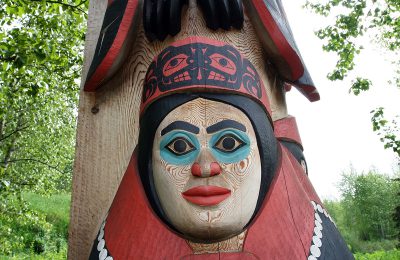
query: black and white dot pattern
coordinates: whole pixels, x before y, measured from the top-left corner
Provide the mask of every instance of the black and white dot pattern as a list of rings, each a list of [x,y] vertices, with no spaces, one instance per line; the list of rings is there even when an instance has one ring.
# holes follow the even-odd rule
[[[311,203],[313,207],[315,212],[314,215],[314,230],[312,239],[312,243],[310,247],[310,252],[308,258],[308,260],[317,260],[321,255],[321,251],[323,232],[323,225],[322,227],[323,222],[321,218],[320,214],[322,214],[334,224],[335,224],[331,217],[323,207],[319,204],[313,201],[311,201]]]
[[[97,239],[98,243],[97,244],[97,249],[99,258],[97,259],[102,260],[113,260],[113,257],[108,254],[109,253],[106,247],[106,244],[104,234],[104,230],[106,222],[106,220],[104,220],[100,229]]]
[[[311,243],[307,260],[354,260],[354,257],[347,246],[347,245],[341,236],[332,218],[322,206],[314,201],[310,201],[314,211],[314,224],[312,237],[310,237]],[[98,233],[98,235],[95,239],[89,259],[92,260],[114,260],[107,247],[105,239],[105,231],[106,219],[102,224]]]

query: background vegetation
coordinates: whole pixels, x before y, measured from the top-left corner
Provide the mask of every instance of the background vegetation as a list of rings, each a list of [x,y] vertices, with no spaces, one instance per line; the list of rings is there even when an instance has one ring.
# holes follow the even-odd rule
[[[32,254],[41,254],[46,259],[65,258],[69,203],[75,135],[77,103],[84,37],[86,29],[86,18],[87,2],[83,0],[2,0],[0,7],[0,255],[11,256],[17,254],[19,258],[32,259]]]
[[[400,196],[400,183],[396,177],[399,177],[400,171],[392,176],[386,175],[372,171],[367,173],[359,174],[350,168],[349,172],[343,173],[341,181],[338,186],[342,199],[339,201],[331,201],[327,200],[323,203],[335,221],[337,226],[352,252],[362,256],[362,254],[369,253],[363,256],[375,257],[381,255],[388,256],[400,254],[400,251],[395,250],[399,245],[399,227],[395,217],[396,208],[398,204]],[[391,251],[386,254],[375,251]]]
[[[316,36],[323,41],[323,50],[336,54],[337,60],[336,65],[326,77],[332,81],[341,81],[347,78],[352,79],[348,92],[357,96],[373,87],[373,82],[365,75],[358,75],[353,71],[357,66],[356,60],[358,55],[363,55],[363,42],[367,41],[376,45],[382,52],[390,55],[397,72],[393,75],[393,79],[380,88],[394,86],[400,89],[400,0],[307,0],[305,6],[316,14],[326,17],[331,23],[316,32]],[[326,205],[334,216],[342,233],[353,252],[369,252],[369,254],[356,254],[356,259],[400,259],[398,251],[378,251],[392,249],[400,238],[400,192],[398,184],[399,179],[391,179],[387,176],[372,172],[359,176],[351,170],[348,174],[344,174],[340,186],[342,200],[337,202],[325,201]],[[373,129],[386,149],[391,149],[400,160],[400,130],[399,123],[400,115],[390,118],[385,117],[385,109],[382,105],[371,111],[371,121]],[[378,250],[375,254],[370,252]]]
[[[349,77],[352,82],[349,88],[349,92],[355,95],[359,95],[373,87],[373,83],[368,77],[368,75],[359,75],[352,73],[357,66],[356,61],[357,56],[362,54],[364,48],[363,44],[366,40],[371,43],[375,43],[381,50],[391,56],[397,72],[393,75],[393,79],[388,84],[400,87],[400,0],[307,0],[305,6],[316,14],[324,16],[335,22],[317,31],[315,35],[323,41],[323,50],[337,55],[337,60],[336,65],[326,77],[332,81],[340,81]],[[385,108],[382,106],[371,111],[371,120],[373,129],[377,134],[383,143],[385,148],[390,149],[400,158],[400,114],[392,118],[385,118]]]
[[[88,0],[2,0],[0,7],[0,259],[65,259],[66,255],[73,154],[76,122],[77,100],[88,5]],[[400,252],[394,248],[398,245],[400,224],[399,185],[395,178],[373,172],[358,174],[351,170],[344,174],[340,185],[342,197],[341,201],[324,201],[357,259],[400,259]],[[331,0],[327,1],[309,1],[307,7],[324,16],[334,15],[335,23],[317,32],[317,36],[325,42],[324,49],[338,54],[338,64],[328,76],[332,80],[343,80],[355,66],[354,58],[363,51],[358,39],[365,34],[372,34],[385,49],[398,56],[400,45],[400,2],[396,0]],[[379,135],[386,148],[390,148],[400,156],[399,128],[396,119],[385,119],[384,108],[380,107],[371,112],[372,127]],[[368,90],[373,84],[367,77],[355,76],[349,89],[356,95]],[[399,75],[395,75],[391,84],[400,84]]]

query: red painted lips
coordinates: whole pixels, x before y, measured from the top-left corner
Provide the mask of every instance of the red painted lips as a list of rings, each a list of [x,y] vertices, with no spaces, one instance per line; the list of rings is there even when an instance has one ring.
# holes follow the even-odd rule
[[[216,186],[198,186],[193,188],[192,188],[182,193],[182,196],[188,201],[192,203],[196,204],[200,206],[210,206],[219,204],[221,202],[231,195],[231,191],[228,189]]]

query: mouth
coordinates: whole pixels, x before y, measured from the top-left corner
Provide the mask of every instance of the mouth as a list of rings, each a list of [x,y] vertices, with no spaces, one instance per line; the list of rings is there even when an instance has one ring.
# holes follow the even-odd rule
[[[201,206],[211,206],[216,205],[223,201],[231,195],[231,191],[228,189],[216,186],[198,186],[193,188],[192,188],[182,193],[183,198],[192,203]]]

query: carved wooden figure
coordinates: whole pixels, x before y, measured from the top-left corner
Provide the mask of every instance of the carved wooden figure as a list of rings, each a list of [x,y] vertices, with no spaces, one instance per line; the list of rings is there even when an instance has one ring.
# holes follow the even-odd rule
[[[286,86],[295,86],[311,101],[317,101],[319,97],[295,44],[282,7],[280,0],[143,0],[111,0],[101,5],[95,0],[90,5],[89,24],[98,27],[89,31],[86,52],[86,62],[79,114],[69,247],[69,259],[252,259],[353,259],[328,212],[324,209],[307,176],[307,166],[300,137],[294,117],[288,115],[284,96]],[[98,17],[105,17],[99,26]]]

